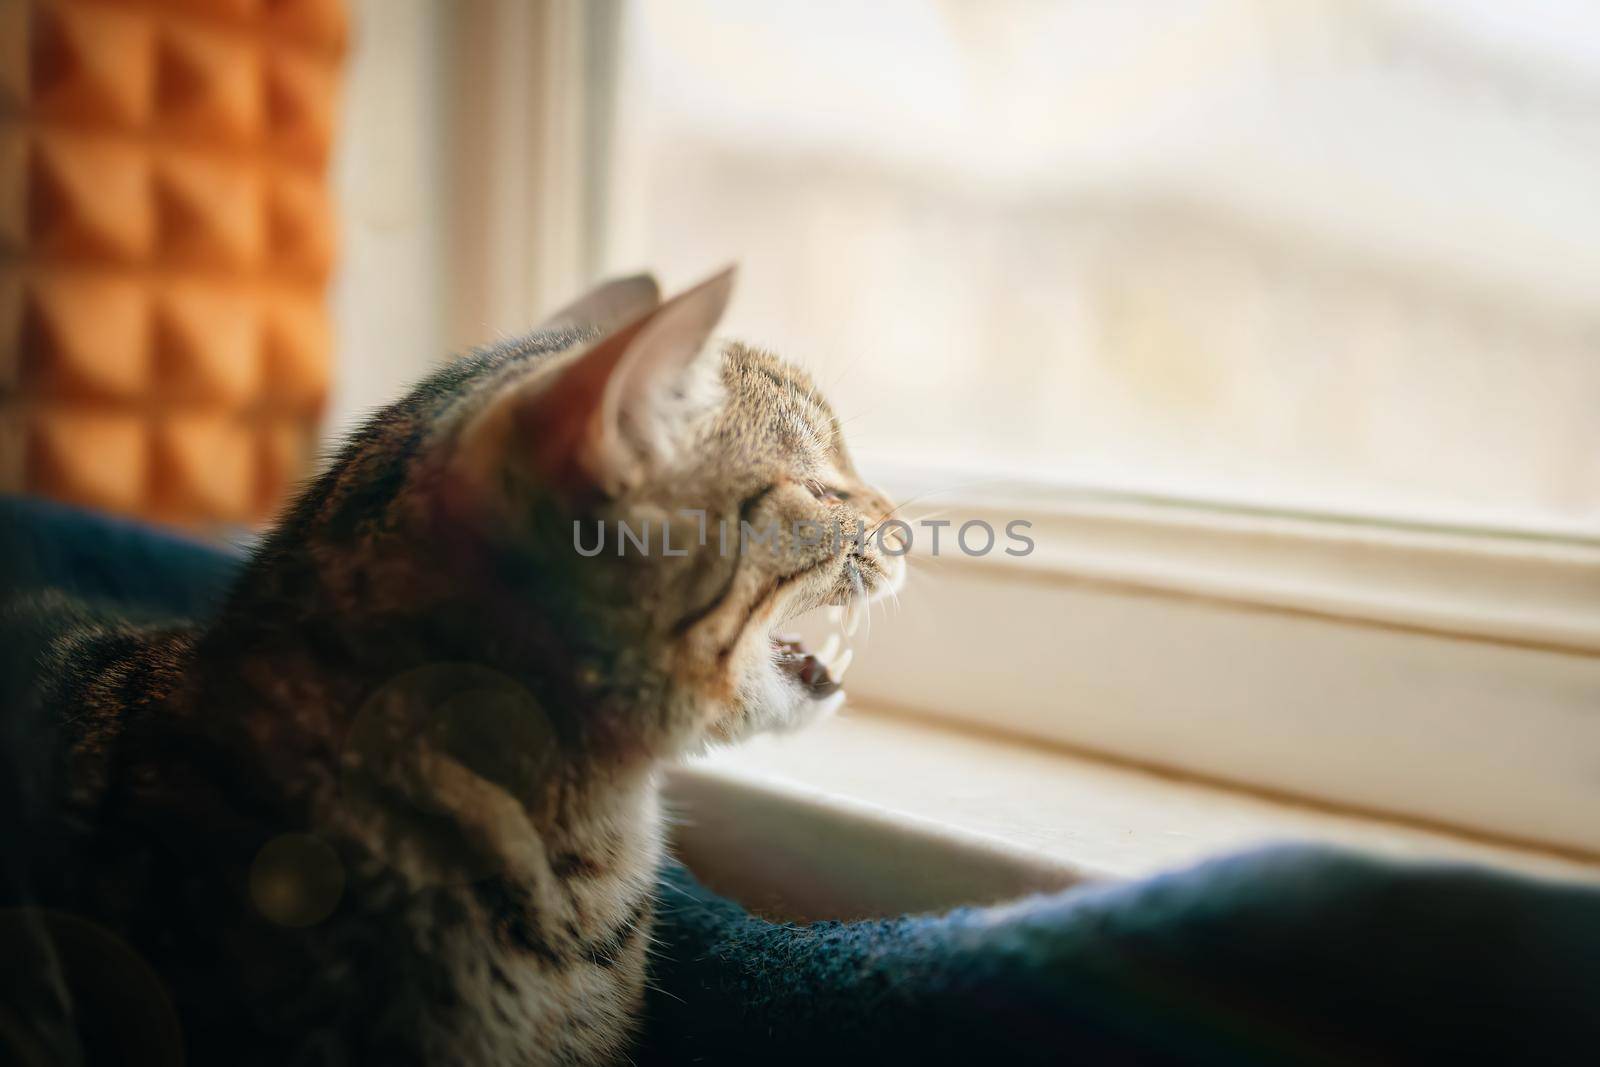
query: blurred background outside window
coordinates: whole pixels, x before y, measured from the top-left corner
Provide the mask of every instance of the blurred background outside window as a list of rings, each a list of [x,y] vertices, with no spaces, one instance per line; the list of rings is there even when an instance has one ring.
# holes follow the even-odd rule
[[[1593,538],[1600,528],[1600,10],[1576,0],[1513,5],[1455,0],[1238,0],[743,3],[733,0],[481,5],[465,19],[413,1],[365,7],[345,188],[377,196],[356,215],[413,214],[443,256],[475,240],[473,263],[507,262],[491,245],[566,244],[566,266],[539,279],[507,269],[450,267],[475,284],[433,333],[415,328],[432,274],[395,278],[347,304],[348,409],[382,400],[383,388],[360,389],[363,363],[388,362],[420,341],[460,346],[527,327],[539,309],[596,274],[649,267],[676,286],[734,259],[744,268],[729,330],[809,364],[846,419],[866,468],[917,483],[1105,490],[1258,507]],[[493,203],[489,184],[544,175],[542,207],[491,216],[477,239],[450,194]],[[460,177],[483,162],[467,143],[513,153],[521,138],[538,162]],[[347,249],[346,275],[387,256],[381,231]],[[563,71],[530,70],[526,49],[553,48]],[[518,95],[536,111],[491,117]],[[417,141],[430,114],[437,141]],[[501,191],[507,204],[536,190]]]

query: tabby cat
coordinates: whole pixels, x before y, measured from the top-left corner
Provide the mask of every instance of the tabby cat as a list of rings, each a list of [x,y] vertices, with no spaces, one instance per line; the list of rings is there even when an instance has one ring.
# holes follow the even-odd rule
[[[807,723],[843,699],[826,662],[777,629],[784,620],[826,604],[852,612],[903,577],[903,561],[872,535],[892,509],[854,470],[834,415],[803,372],[754,347],[711,339],[731,292],[732,269],[664,303],[648,276],[601,286],[537,332],[449,364],[364,424],[254,550],[216,618],[203,625],[136,626],[58,599],[31,605],[67,628],[47,644],[40,685],[6,716],[19,795],[3,902],[5,950],[21,963],[0,992],[0,1049],[31,1063],[188,1059],[190,1063],[579,1064],[625,1061],[643,997],[661,833],[656,781],[662,764],[710,743]],[[58,740],[49,759],[15,758],[48,732]]]

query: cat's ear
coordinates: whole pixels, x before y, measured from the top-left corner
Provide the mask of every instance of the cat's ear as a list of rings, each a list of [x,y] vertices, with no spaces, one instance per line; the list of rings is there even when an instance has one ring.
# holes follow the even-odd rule
[[[672,462],[690,423],[717,402],[721,390],[720,361],[708,344],[730,298],[735,269],[730,267],[597,340],[549,376],[543,375],[496,398],[467,430],[460,455],[485,475],[505,462],[529,468],[546,484],[564,491],[615,496],[641,483],[653,471]]]
[[[597,327],[605,329],[627,323],[660,305],[660,292],[656,281],[648,272],[608,280],[597,285],[576,300],[549,315],[537,326],[539,330]]]

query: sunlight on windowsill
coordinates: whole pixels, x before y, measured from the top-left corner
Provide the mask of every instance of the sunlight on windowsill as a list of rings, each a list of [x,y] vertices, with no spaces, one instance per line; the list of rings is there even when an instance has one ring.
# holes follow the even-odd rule
[[[1046,882],[1052,869],[1086,879],[1138,877],[1221,853],[1292,840],[1341,845],[1401,858],[1479,862],[1548,877],[1600,881],[1600,858],[1575,856],[1362,813],[1327,808],[1145,769],[1054,746],[967,731],[904,715],[857,707],[833,720],[792,736],[760,737],[738,747],[720,749],[692,763],[688,774],[801,798],[809,805],[836,804],[857,821],[904,822],[921,835],[946,829],[966,844],[988,842],[1008,857],[1036,857]]]

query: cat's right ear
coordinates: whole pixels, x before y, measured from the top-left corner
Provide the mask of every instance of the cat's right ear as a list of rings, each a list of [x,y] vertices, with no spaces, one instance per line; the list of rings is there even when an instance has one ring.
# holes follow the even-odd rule
[[[503,484],[502,474],[519,469],[556,491],[576,496],[616,496],[641,483],[654,470],[670,462],[689,424],[720,396],[720,361],[709,342],[731,295],[734,271],[731,267],[610,332],[548,372],[504,389],[465,429],[456,452],[465,474],[480,485]]]
[[[660,303],[660,291],[656,281],[648,272],[608,280],[597,285],[576,300],[549,315],[536,327],[539,331],[572,328],[593,328],[609,329],[629,322],[658,307]]]

